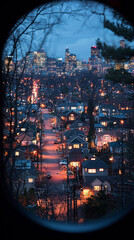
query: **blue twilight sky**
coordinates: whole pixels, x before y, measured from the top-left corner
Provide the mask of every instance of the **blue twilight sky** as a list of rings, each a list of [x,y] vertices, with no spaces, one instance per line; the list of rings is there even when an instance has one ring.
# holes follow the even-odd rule
[[[119,46],[119,42],[121,38],[114,35],[110,30],[106,29],[103,28],[103,17],[99,15],[94,14],[90,14],[90,7],[87,13],[87,8],[85,11],[85,15],[81,17],[80,16],[78,17],[65,15],[63,24],[61,24],[55,27],[53,32],[48,37],[46,42],[43,46],[47,53],[49,57],[56,57],[63,58],[64,61],[65,53],[65,48],[69,48],[70,52],[75,54],[77,55],[77,59],[81,60],[85,60],[88,61],[88,59],[91,55],[90,48],[91,50],[91,46],[95,45],[97,38],[99,38],[109,44]],[[98,12],[103,12],[103,5],[97,5],[95,4],[92,8],[93,12],[95,10]],[[107,18],[112,18],[111,10],[107,8],[106,13]],[[88,18],[86,15],[86,13],[90,15]],[[76,8],[78,7],[76,2]]]
[[[109,7],[104,8],[104,5],[93,2],[89,2],[88,5],[77,0],[77,1],[66,0],[62,2],[56,3],[53,7],[51,5],[43,10],[36,20],[35,24],[31,26],[31,29],[28,29],[26,33],[22,35],[22,36],[18,45],[18,57],[19,59],[25,56],[25,55],[28,50],[33,51],[37,51],[42,48],[44,48],[44,50],[47,54],[48,57],[62,58],[64,62],[65,53],[65,49],[69,47],[70,53],[76,54],[78,60],[84,60],[88,61],[88,59],[91,55],[91,46],[95,45],[97,38],[100,38],[101,41],[105,41],[107,44],[114,45],[117,47],[119,47],[121,37],[117,37],[109,29],[104,29],[103,24],[103,17],[100,13],[102,14],[105,8],[105,15],[106,19],[113,20],[112,9],[108,8]],[[17,36],[17,34],[24,30],[28,23],[29,19],[34,16],[38,12],[38,8],[29,13],[28,18],[24,21],[23,25],[19,26],[19,27],[14,34]],[[57,17],[61,17],[61,22],[53,27],[52,31],[47,35],[46,33],[49,29],[45,30],[45,27],[49,24],[53,23]],[[12,42],[12,35],[10,41],[8,41],[6,46],[7,50],[7,54],[10,55]],[[35,27],[36,31],[34,31],[32,45],[31,42],[32,31]],[[95,11],[100,14],[93,14],[92,11]],[[21,46],[19,45],[21,41]]]

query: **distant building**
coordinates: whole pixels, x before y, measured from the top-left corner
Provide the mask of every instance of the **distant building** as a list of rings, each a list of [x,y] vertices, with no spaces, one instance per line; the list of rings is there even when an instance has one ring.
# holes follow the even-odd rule
[[[57,70],[57,65],[56,58],[47,58],[47,74],[56,74]]]
[[[9,70],[9,72],[13,71],[14,67],[14,64],[12,59],[14,58],[11,56],[6,56],[4,62],[4,67],[6,72],[8,72]]]
[[[100,57],[100,51],[96,46],[92,46],[91,49],[91,58],[95,58],[98,57],[96,58]]]
[[[82,163],[82,173],[84,179],[87,176],[108,176],[108,166],[103,160],[94,158],[91,158],[91,160],[87,160],[83,162]]]
[[[65,70],[67,74],[69,74],[77,67],[76,54],[70,53],[69,48],[66,48],[65,53]]]
[[[80,114],[84,111],[84,107],[83,103],[73,103],[67,102],[69,103],[63,103],[57,106],[57,111],[61,112],[72,111],[76,112],[76,113]]]

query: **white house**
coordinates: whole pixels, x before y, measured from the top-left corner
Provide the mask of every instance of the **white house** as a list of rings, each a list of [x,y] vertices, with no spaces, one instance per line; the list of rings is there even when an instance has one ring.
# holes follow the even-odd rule
[[[111,192],[111,182],[108,176],[107,177],[105,176],[92,177],[88,176],[90,177],[86,177],[86,179],[83,184],[82,193],[81,195],[85,198],[87,198],[94,194],[96,194],[101,190],[105,190],[106,195],[107,194]]]

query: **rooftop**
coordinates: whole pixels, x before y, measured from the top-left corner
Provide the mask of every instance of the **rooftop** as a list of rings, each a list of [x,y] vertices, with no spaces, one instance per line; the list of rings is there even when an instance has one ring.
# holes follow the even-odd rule
[[[85,168],[91,168],[89,169],[98,168],[108,168],[108,166],[103,160],[99,159],[95,160],[87,160],[83,162],[82,163],[82,167]]]

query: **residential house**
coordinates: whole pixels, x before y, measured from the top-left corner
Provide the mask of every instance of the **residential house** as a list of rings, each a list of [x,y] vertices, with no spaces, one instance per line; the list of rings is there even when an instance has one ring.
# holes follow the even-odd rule
[[[109,177],[103,176],[95,177],[97,176],[94,176],[90,177],[86,177],[86,181],[83,182],[82,192],[81,195],[81,199],[82,197],[86,198],[90,197],[90,196],[98,193],[98,191],[103,190],[105,189],[106,193],[110,193],[111,191],[111,183],[110,185]]]
[[[98,112],[104,114],[104,116],[110,117],[110,116],[118,114],[119,110],[114,106],[111,104],[99,104],[98,108]]]
[[[13,172],[13,183],[14,191],[17,192],[22,192],[23,194],[24,189],[29,190],[31,188],[35,188],[35,180],[38,176],[38,172],[35,168],[33,164],[32,164],[30,159],[24,159],[22,160],[16,160],[15,162],[15,166]]]
[[[30,145],[33,139],[33,137],[28,135],[27,133],[24,133],[20,134],[17,138],[17,142],[22,146],[26,146]]]
[[[121,141],[113,141],[115,142],[110,142],[109,145],[110,150],[112,154],[120,154],[122,151],[122,146],[123,148],[123,152],[127,152],[127,147],[125,143],[123,141],[123,145]]]
[[[80,118],[80,115],[74,111],[72,110],[68,112],[62,114],[61,119],[62,126],[66,126],[67,129],[69,129],[71,124],[75,121]]]
[[[96,123],[94,124],[95,132],[103,132],[104,130],[104,125],[103,125],[99,123]]]
[[[67,141],[66,143],[69,150],[77,148],[78,149],[79,149],[83,150],[88,148],[88,144],[86,140],[85,140],[81,137],[77,135],[70,137]]]
[[[67,103],[63,103],[59,105],[58,105],[56,110],[60,112],[73,111],[79,114],[80,114],[84,111],[84,107],[83,103],[77,103],[79,102],[75,103],[69,102]]]
[[[87,141],[88,140],[86,136],[83,131],[75,129],[76,130],[72,130],[64,131],[63,134],[63,140],[64,142],[71,138],[71,137],[75,136],[79,136],[83,139]]]
[[[83,162],[82,163],[82,173],[84,180],[86,176],[108,176],[108,166],[103,160],[94,158],[89,159],[91,160],[87,160]]]
[[[80,149],[74,148],[76,149],[72,149],[69,153],[69,166],[71,170],[74,170],[75,168],[75,171],[78,166],[78,170],[81,170],[81,165],[84,160],[84,158]]]
[[[109,181],[108,170],[108,166],[105,162],[100,159],[98,159],[95,157],[91,157],[90,160],[86,160],[82,162],[82,173],[84,181],[81,195],[82,199],[83,197],[85,198],[89,197],[94,194],[95,194],[102,189],[105,189],[107,193],[111,192],[111,185]]]
[[[79,129],[77,130],[83,131],[85,135],[88,135],[89,129],[90,127],[88,126],[90,125],[85,123],[79,119],[78,119],[72,123],[69,128],[72,130]]]
[[[120,176],[118,175],[114,175],[116,176],[86,176],[86,180],[83,183],[82,191],[81,194],[81,198],[84,199],[91,197],[91,195],[97,194],[99,190],[105,190],[106,195],[107,194],[111,193],[116,193],[117,189],[117,185],[120,184]]]
[[[102,149],[103,145],[106,145],[111,142],[116,141],[118,140],[119,134],[118,136],[117,131],[113,130],[109,130],[101,132],[96,132],[96,134],[95,143],[98,149]]]

